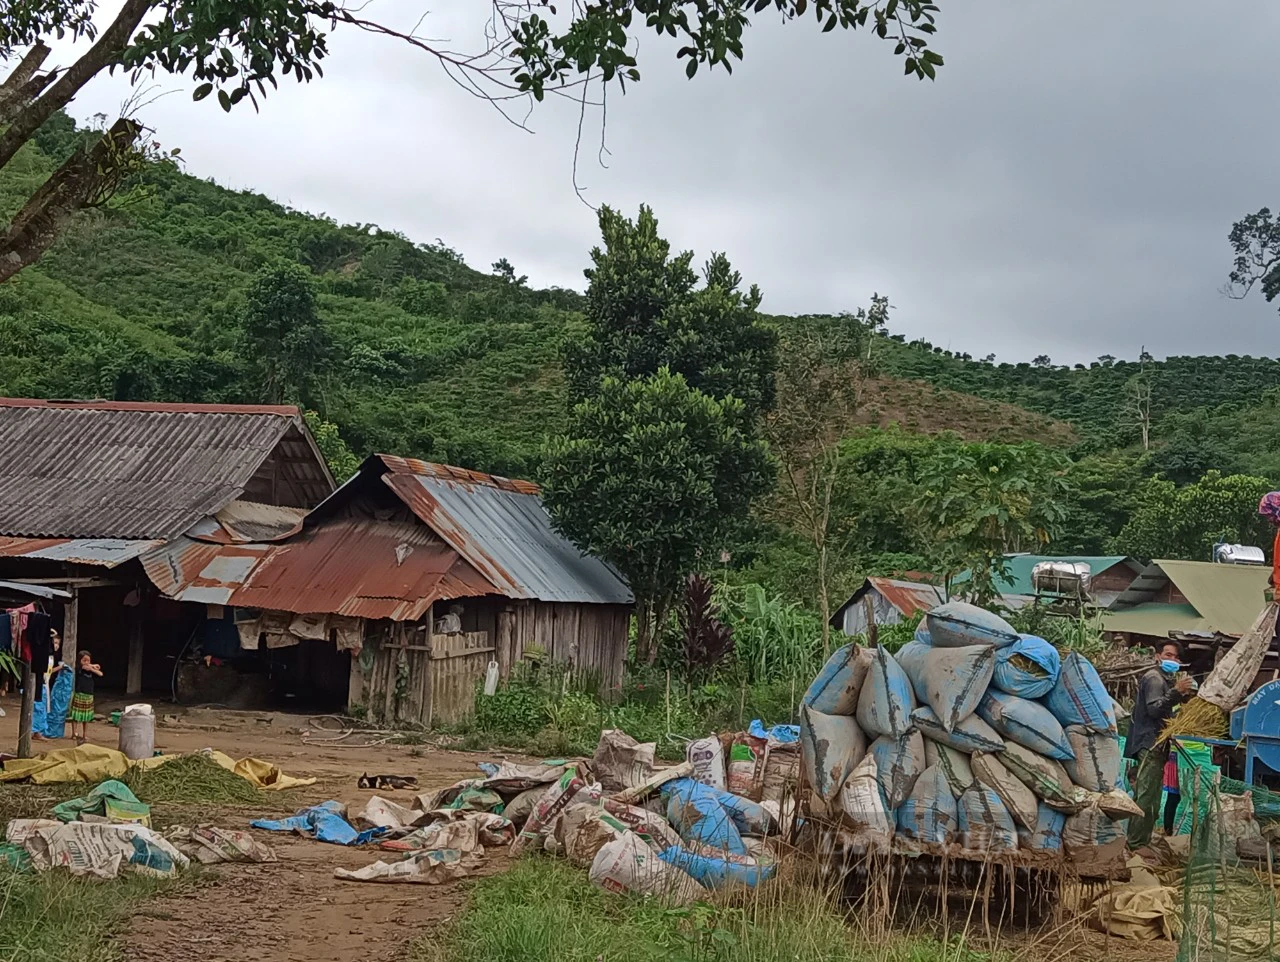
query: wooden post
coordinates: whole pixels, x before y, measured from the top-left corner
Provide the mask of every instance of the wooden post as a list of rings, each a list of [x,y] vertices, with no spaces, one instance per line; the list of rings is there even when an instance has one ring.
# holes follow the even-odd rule
[[[515,624],[516,616],[513,606],[506,604],[498,611],[496,626],[496,659],[499,665],[501,679],[509,679],[512,666],[516,659],[515,650]]]
[[[79,588],[70,584],[67,589],[71,594],[71,598],[65,602],[64,611],[64,627],[62,637],[62,661],[74,671],[77,667],[78,655],[78,630]]]
[[[143,648],[143,627],[142,608],[143,600],[140,593],[139,602],[130,609],[128,659],[126,685],[126,694],[131,695],[139,694],[142,690]]]
[[[17,754],[19,758],[32,758],[32,735],[35,679],[30,662],[23,664],[23,687],[20,710]]]

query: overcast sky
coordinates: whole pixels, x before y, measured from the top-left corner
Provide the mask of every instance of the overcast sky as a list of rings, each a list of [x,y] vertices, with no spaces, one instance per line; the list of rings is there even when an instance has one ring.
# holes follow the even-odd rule
[[[578,178],[589,200],[629,210],[649,202],[674,246],[705,255],[723,249],[748,281],[760,284],[769,313],[831,312],[863,306],[875,290],[891,296],[894,330],[960,351],[1018,361],[1047,351],[1059,363],[1140,352],[1276,354],[1277,311],[1259,298],[1238,303],[1219,294],[1232,259],[1225,235],[1239,216],[1279,201],[1280,129],[1265,106],[1275,100],[1274,47],[1280,35],[1280,2],[1247,0],[1220,9],[1184,0],[1131,4],[955,0],[944,4],[935,46],[947,59],[934,84],[905,77],[891,46],[863,33],[820,35],[811,21],[781,26],[766,15],[747,33],[745,62],[734,71],[686,79],[670,47],[646,35],[639,52],[643,81],[623,97],[611,90],[607,123],[608,169],[596,163],[600,117],[588,116]],[[282,86],[256,115],[247,103],[225,116],[213,100],[191,104],[188,85],[161,76],[166,95],[141,112],[165,146],[180,146],[189,173],[257,191],[295,208],[401,231],[418,242],[441,238],[480,270],[504,255],[536,286],[582,287],[588,251],[597,238],[594,214],[574,193],[571,174],[578,110],[560,102],[538,106],[526,134],[453,86],[426,55],[395,41],[339,30],[322,81]],[[430,5],[425,31],[461,41],[484,7],[475,0],[372,0],[365,15],[388,20]],[[118,110],[125,81],[96,80],[72,106],[77,118]]]

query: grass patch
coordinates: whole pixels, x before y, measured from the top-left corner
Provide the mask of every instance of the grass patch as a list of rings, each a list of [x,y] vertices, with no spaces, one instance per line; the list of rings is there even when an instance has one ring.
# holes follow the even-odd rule
[[[261,806],[266,802],[266,794],[251,783],[200,754],[183,756],[150,769],[130,768],[123,780],[139,799],[149,804],[167,804],[184,805],[193,803]]]
[[[585,872],[562,862],[535,858],[518,861],[508,872],[476,882],[468,908],[444,930],[418,939],[411,947],[412,962],[656,962],[848,962],[851,958],[873,962],[988,962],[990,957],[956,942],[946,943],[927,937],[899,935],[873,939],[860,932],[830,899],[797,881],[780,881],[755,892],[740,891],[716,896],[716,904],[700,903],[687,907],[669,907],[650,901],[606,893],[591,885]]]
[[[0,866],[0,959],[38,962],[118,962],[124,954],[111,936],[121,927],[140,902],[184,884],[182,880],[150,878],[131,874],[109,881],[76,878],[60,870],[34,875],[23,875]]]

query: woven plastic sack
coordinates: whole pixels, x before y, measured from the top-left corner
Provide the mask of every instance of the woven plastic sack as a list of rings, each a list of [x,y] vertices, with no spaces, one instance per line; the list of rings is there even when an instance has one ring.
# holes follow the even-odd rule
[[[1015,822],[995,791],[976,784],[961,796],[957,803],[958,822],[963,848],[980,851],[1009,851],[1017,848],[1018,840]]]
[[[874,756],[868,754],[846,781],[841,791],[840,806],[846,821],[855,833],[864,833],[887,841],[893,834],[895,822],[885,803],[879,784],[876,762]]]
[[[851,715],[857,710],[860,693],[874,659],[871,650],[855,644],[850,644],[837,649],[830,657],[816,676],[803,697],[802,704],[826,714]]]
[[[655,895],[680,903],[688,902],[703,895],[705,891],[689,875],[664,861],[637,834],[628,832],[622,837],[606,844],[598,852],[588,873],[591,883],[613,893],[630,892],[642,895]]]
[[[867,750],[867,738],[855,720],[847,716],[827,715],[806,706],[801,709],[800,732],[801,758],[802,769],[814,793],[825,802],[832,802],[838,795],[844,781],[863,758]]]
[[[1058,682],[1044,698],[1044,703],[1063,726],[1077,725],[1100,733],[1117,731],[1114,702],[1093,665],[1077,652],[1071,652],[1063,660]]]
[[[762,881],[766,881],[776,873],[777,865],[775,861],[748,855],[727,855],[723,853],[708,851],[690,851],[678,846],[674,846],[658,854],[660,860],[687,874],[706,889],[718,889],[733,885],[743,885],[754,887]]]
[[[991,690],[985,695],[979,705],[977,714],[1005,738],[1018,743],[1042,755],[1064,761],[1073,757],[1073,751],[1062,727],[1052,713],[1041,704],[1002,692]]]
[[[896,658],[909,678],[918,701],[932,709],[946,730],[951,731],[958,722],[972,715],[991,681],[996,664],[996,650],[990,646],[973,646],[962,648],[935,648],[913,640],[897,653]]]
[[[1080,726],[1067,726],[1065,733],[1075,757],[1065,762],[1065,768],[1075,784],[1091,791],[1105,793],[1118,787],[1121,767],[1121,752],[1118,738],[1114,735],[1094,733]]]
[[[930,707],[922,707],[912,713],[912,723],[928,738],[967,754],[975,752],[996,752],[1002,750],[1005,744],[1004,739],[977,714],[960,721],[951,731],[947,731]]]
[[[1068,817],[1064,825],[1063,834],[1064,844],[1068,846],[1100,846],[1114,841],[1125,834],[1126,822],[1114,820],[1095,805],[1090,805],[1078,813]]]
[[[926,624],[934,647],[964,647],[979,645],[1002,647],[1013,644],[1018,640],[1018,633],[1009,623],[996,614],[974,605],[959,601],[950,601],[929,611]]]
[[[976,782],[971,768],[970,756],[950,746],[941,744],[927,737],[925,741],[926,767],[936,767],[943,773],[954,797],[958,798]]]
[[[972,769],[979,785],[994,790],[1017,823],[1026,828],[1034,828],[1039,802],[1033,791],[1015,776],[1000,760],[996,754],[974,754],[972,761]]]
[[[662,785],[661,793],[667,804],[667,819],[682,840],[692,845],[703,845],[734,854],[746,855],[746,848],[734,820],[718,799],[716,791],[689,778],[680,778]]]
[[[1022,634],[1017,642],[999,650],[996,656],[992,680],[992,684],[1002,691],[1025,698],[1034,699],[1044,696],[1057,684],[1061,669],[1061,656],[1053,646],[1038,636]]]
[[[1038,754],[1010,740],[999,758],[1013,774],[1033,791],[1038,798],[1051,807],[1063,812],[1073,813],[1079,810],[1091,801],[1090,793],[1073,783],[1062,763]]]
[[[856,714],[859,725],[867,735],[899,737],[905,736],[912,727],[910,717],[917,704],[910,680],[893,656],[884,647],[874,649],[874,657],[860,693]]]
[[[939,767],[927,767],[916,781],[910,795],[897,811],[897,823],[899,834],[917,841],[933,844],[946,844],[959,833],[956,800],[952,793],[946,776]]]
[[[880,737],[870,746],[869,753],[876,761],[878,783],[888,806],[892,811],[904,803],[911,792],[917,779],[926,767],[924,751],[923,738],[919,732],[913,731],[903,738]]]
[[[1026,849],[1042,851],[1061,851],[1063,844],[1063,832],[1067,818],[1065,814],[1042,803],[1038,808],[1035,828],[1019,828],[1018,833],[1020,846]]]

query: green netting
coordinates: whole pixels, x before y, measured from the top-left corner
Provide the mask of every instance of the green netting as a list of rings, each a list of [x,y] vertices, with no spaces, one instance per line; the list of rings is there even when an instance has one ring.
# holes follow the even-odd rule
[[[1227,962],[1231,960],[1275,959],[1280,953],[1280,913],[1276,910],[1280,867],[1267,859],[1260,863],[1240,859],[1237,840],[1248,820],[1242,816],[1244,794],[1252,795],[1257,820],[1264,827],[1280,818],[1280,795],[1227,778],[1201,756],[1191,760],[1180,746],[1179,771],[1184,819],[1189,823],[1190,849],[1182,883],[1183,913],[1178,962]],[[1266,846],[1257,845],[1256,850],[1266,852]],[[1257,835],[1256,825],[1248,831]]]

